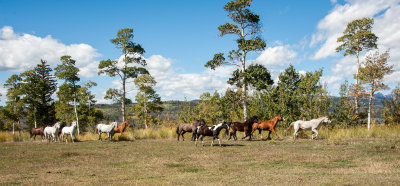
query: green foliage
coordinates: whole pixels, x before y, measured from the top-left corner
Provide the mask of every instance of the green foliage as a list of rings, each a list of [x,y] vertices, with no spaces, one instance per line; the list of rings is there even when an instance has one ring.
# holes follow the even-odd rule
[[[374,20],[373,18],[361,18],[363,19],[358,19],[353,21],[349,23],[348,24],[342,36],[337,39],[337,42],[342,43],[341,45],[336,48],[336,51],[340,51],[345,50],[344,56],[357,54],[363,50],[364,49],[372,49],[377,48],[377,41],[378,37],[371,31]]]
[[[140,45],[133,42],[133,37],[134,37],[132,28],[126,28],[118,30],[116,38],[110,40],[117,48],[122,49],[123,58],[122,59],[122,66],[119,66],[117,60],[101,60],[98,66],[99,70],[98,74],[105,74],[111,77],[119,76],[122,82],[122,89],[120,92],[119,90],[115,91],[113,89],[109,89],[109,94],[106,95],[106,97],[121,101],[122,111],[122,118],[124,121],[127,115],[126,110],[126,83],[129,78],[136,78],[142,74],[148,74],[148,71],[143,67],[146,66],[146,62],[142,55],[145,51]],[[120,99],[116,97],[120,95]],[[133,66],[137,64],[139,66]]]
[[[382,115],[384,115],[385,120],[385,124],[390,124],[394,123],[399,124],[400,122],[400,85],[398,85],[394,90],[393,88],[390,98],[385,99],[382,101],[384,106]]]
[[[257,36],[261,31],[261,27],[259,15],[252,13],[248,8],[253,0],[235,0],[229,2],[224,6],[224,10],[228,12],[228,16],[234,23],[226,23],[218,27],[221,37],[228,34],[232,34],[238,37],[237,42],[237,49],[231,51],[228,57],[230,61],[226,61],[226,59],[221,52],[214,55],[214,58],[206,63],[205,67],[215,70],[215,68],[222,65],[229,64],[237,67],[238,68],[234,73],[233,79],[238,78],[235,82],[241,84],[242,88],[242,100],[244,118],[247,119],[247,82],[243,73],[246,72],[246,56],[248,52],[255,51],[263,50],[266,46],[266,42]]]
[[[22,82],[22,78],[15,74],[10,77],[9,78],[4,85],[4,86],[7,90],[6,96],[8,101],[6,103],[6,107],[2,110],[3,114],[2,113],[4,119],[6,120],[4,124],[5,124],[2,128],[6,128],[10,125],[14,126],[19,124],[21,119],[27,114],[24,110],[24,102],[22,98],[23,94]]]
[[[380,55],[378,51],[373,54],[367,56],[365,61],[362,63],[363,67],[361,67],[359,72],[359,76],[361,83],[361,84],[365,84],[369,87],[368,89],[372,95],[377,91],[382,90],[388,89],[388,88],[383,82],[383,80],[384,76],[393,72],[393,65],[388,65],[387,61],[389,57],[389,52],[387,51]]]
[[[265,90],[274,83],[269,72],[263,65],[256,64],[252,64],[246,69],[245,73],[241,74],[240,74],[239,70],[235,70],[233,73],[232,77],[228,80],[228,83],[232,85],[236,85],[236,87],[240,87],[242,86],[242,82],[241,81],[242,77],[240,76],[244,76],[244,80],[252,87],[253,87],[258,91]]]
[[[135,85],[139,88],[139,92],[137,93],[136,98],[137,103],[132,109],[137,112],[136,113],[137,117],[142,121],[147,129],[148,125],[149,124],[154,124],[158,123],[158,120],[151,114],[156,114],[162,112],[163,110],[162,104],[163,104],[160,97],[155,91],[153,88],[156,84],[156,82],[152,76],[148,74],[144,74],[146,75],[142,75],[135,79]]]
[[[55,78],[51,73],[52,70],[49,66],[45,60],[41,60],[41,63],[37,65],[34,69],[30,70],[24,72],[20,75],[23,80],[23,86],[22,86],[24,98],[23,99],[28,108],[28,116],[27,121],[28,125],[32,126],[36,122],[40,126],[55,123],[55,109],[53,100],[52,96],[56,89],[56,82]]]

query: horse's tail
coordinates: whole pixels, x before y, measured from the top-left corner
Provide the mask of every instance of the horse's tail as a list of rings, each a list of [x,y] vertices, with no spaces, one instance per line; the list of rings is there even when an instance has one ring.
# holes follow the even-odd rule
[[[179,124],[176,129],[176,132],[179,136]]]
[[[293,126],[295,122],[292,122],[288,127],[285,132],[289,132],[287,131]]]

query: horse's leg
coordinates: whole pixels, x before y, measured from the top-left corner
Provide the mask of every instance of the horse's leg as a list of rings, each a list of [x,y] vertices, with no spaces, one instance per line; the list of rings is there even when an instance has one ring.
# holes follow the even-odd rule
[[[212,147],[213,145],[213,144],[215,137],[214,136],[211,144]]]
[[[203,147],[204,145],[204,140],[202,139],[206,136],[203,135],[201,138],[202,144]]]
[[[274,134],[275,134],[278,140],[279,137],[275,131],[274,129],[271,129]]]
[[[312,134],[312,139],[314,139],[314,133],[316,134],[315,137],[315,139],[318,135],[318,133],[316,129],[314,128],[312,128],[312,132],[315,132]]]
[[[178,134],[177,138],[178,142],[180,137],[180,132],[182,131],[178,131],[177,134]]]
[[[294,132],[293,136],[294,134],[293,139],[296,140],[297,132],[296,128],[294,131]]]
[[[184,135],[186,132],[187,131],[182,131],[181,135],[182,137],[182,141],[184,141]]]
[[[75,139],[73,134],[71,134],[71,139],[73,144],[74,143],[74,139]]]

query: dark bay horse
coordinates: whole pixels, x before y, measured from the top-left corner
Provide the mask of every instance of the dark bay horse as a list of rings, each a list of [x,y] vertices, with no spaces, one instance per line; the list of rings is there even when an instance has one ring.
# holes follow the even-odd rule
[[[30,139],[32,140],[33,135],[34,137],[35,141],[36,139],[36,135],[40,135],[42,138],[43,141],[44,137],[44,128],[47,126],[41,126],[43,127],[36,128],[32,128],[30,131]]]
[[[124,132],[126,128],[130,126],[129,120],[127,120],[123,122],[117,125],[118,126],[113,129],[114,131],[115,132],[111,135],[114,136],[115,133],[120,133]]]
[[[259,134],[261,134],[261,130],[265,130],[269,131],[267,138],[267,140],[270,139],[270,135],[272,131],[278,138],[278,136],[275,131],[275,128],[278,122],[281,121],[285,121],[283,117],[279,114],[278,115],[273,118],[273,119],[266,121],[261,121],[258,123],[254,123],[252,127],[252,130],[251,135],[253,135],[254,131],[257,130],[259,131]]]
[[[63,122],[61,125],[57,135],[60,137],[61,135],[62,129],[66,126],[66,122]]]
[[[254,116],[244,122],[242,122],[236,121],[231,123],[230,128],[231,131],[230,136],[228,140],[230,140],[233,135],[234,140],[237,140],[236,132],[238,131],[245,132],[245,136],[241,139],[246,139],[244,138],[249,137],[249,140],[252,140],[251,134],[252,126],[255,123],[259,123],[260,120],[259,119],[257,116]]]
[[[194,141],[196,136],[197,127],[200,126],[206,125],[204,119],[199,119],[201,120],[197,120],[191,123],[183,123],[178,126],[177,127],[176,132],[178,136],[177,138],[179,142],[179,137],[182,136],[182,140],[184,141],[184,134],[187,132],[191,132],[193,133],[192,137],[192,141]]]
[[[212,146],[215,139],[218,139],[219,144],[221,147],[221,143],[219,138],[219,134],[222,129],[225,129],[226,133],[227,136],[228,134],[230,123],[228,123],[222,122],[222,123],[215,125],[214,125],[211,127],[205,125],[197,127],[196,143],[195,141],[195,143],[197,147],[197,142],[200,136],[201,136],[200,140],[201,140],[204,147],[204,143],[203,138],[206,136],[213,136],[213,139],[211,145]]]

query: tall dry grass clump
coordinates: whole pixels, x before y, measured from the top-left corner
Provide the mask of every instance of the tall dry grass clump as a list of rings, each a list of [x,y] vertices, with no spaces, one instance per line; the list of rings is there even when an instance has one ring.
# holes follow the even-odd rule
[[[134,138],[137,139],[172,139],[177,137],[176,133],[176,129],[171,127],[160,127],[162,128],[155,129],[151,128],[134,130],[133,133]]]

